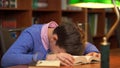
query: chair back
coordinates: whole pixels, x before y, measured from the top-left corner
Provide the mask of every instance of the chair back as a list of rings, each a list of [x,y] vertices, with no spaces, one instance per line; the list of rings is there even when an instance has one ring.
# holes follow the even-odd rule
[[[13,45],[11,44],[15,41],[14,37],[13,39],[9,31],[7,30],[9,29],[1,28],[0,29],[0,44],[2,55],[5,53],[10,46],[11,45]]]

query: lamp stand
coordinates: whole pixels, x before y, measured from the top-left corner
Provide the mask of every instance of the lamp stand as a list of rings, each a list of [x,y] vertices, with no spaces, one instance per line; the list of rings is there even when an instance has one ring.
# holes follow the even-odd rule
[[[119,11],[115,3],[115,0],[112,0],[112,2],[114,6],[114,10],[116,14],[117,18],[114,24],[106,35],[107,36],[103,37],[103,42],[101,44],[101,68],[109,68],[109,59],[110,47],[110,43],[107,42],[107,41],[111,36],[112,34],[115,30],[118,25],[120,20]]]

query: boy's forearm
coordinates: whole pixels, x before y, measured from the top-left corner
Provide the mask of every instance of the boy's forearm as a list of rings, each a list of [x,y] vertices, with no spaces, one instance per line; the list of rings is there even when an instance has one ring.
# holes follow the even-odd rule
[[[4,55],[4,57],[2,58],[1,65],[4,67],[15,66],[16,65],[29,64],[33,62],[32,58],[33,56],[34,55],[26,54],[8,54]]]

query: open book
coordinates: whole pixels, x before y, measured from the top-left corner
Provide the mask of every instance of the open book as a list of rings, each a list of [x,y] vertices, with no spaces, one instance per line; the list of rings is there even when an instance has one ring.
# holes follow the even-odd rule
[[[74,61],[75,66],[77,64],[83,64],[92,63],[96,63],[100,62],[100,58],[91,56],[73,56],[75,59],[75,63]]]
[[[60,65],[60,61],[58,60],[39,60],[36,64],[36,66],[54,66],[59,67]]]
[[[100,58],[95,57],[91,56],[73,56],[75,60],[74,65],[83,64],[92,63],[96,63],[100,62]],[[58,66],[56,67],[60,66],[60,61],[58,60],[48,61],[50,60],[39,60],[36,64],[36,66]]]

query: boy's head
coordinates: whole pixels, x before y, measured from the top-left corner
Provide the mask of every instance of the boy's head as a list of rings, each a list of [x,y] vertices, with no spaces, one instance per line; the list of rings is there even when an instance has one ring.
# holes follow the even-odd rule
[[[57,37],[53,40],[57,40],[56,41],[55,45],[59,48],[60,48],[62,49],[58,51],[60,51],[64,50],[63,53],[64,51],[72,55],[79,55],[83,52],[84,46],[84,34],[82,34],[82,32],[77,25],[74,24],[76,23],[69,22],[65,22],[59,25],[59,26],[54,29],[53,34],[54,35]]]

